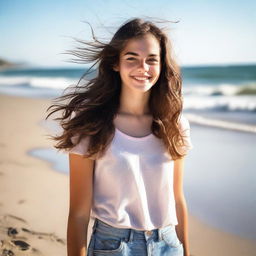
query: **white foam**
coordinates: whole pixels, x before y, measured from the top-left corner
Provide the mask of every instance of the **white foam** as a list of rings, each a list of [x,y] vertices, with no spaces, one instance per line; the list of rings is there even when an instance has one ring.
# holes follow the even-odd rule
[[[0,86],[11,86],[25,84],[32,87],[50,88],[55,89],[63,89],[71,85],[75,85],[78,81],[78,79],[71,79],[63,77],[48,77],[28,76],[13,76],[15,77],[9,76],[0,76]]]
[[[189,121],[190,121],[197,124],[204,125],[221,128],[232,130],[236,130],[240,131],[256,133],[256,126],[254,125],[243,124],[234,122],[226,121],[219,120],[215,119],[206,118],[196,114],[185,113],[187,114],[185,114]]]
[[[252,83],[238,85],[236,84],[232,84],[222,83],[217,86],[215,85],[207,85],[203,84],[184,86],[183,89],[184,95],[189,95],[206,96],[215,95],[217,94],[225,96],[233,96],[237,94],[240,90],[247,89],[252,89],[256,90],[256,83],[252,82]]]
[[[234,111],[256,111],[256,95],[242,95],[238,96],[203,96],[205,97],[199,96],[185,96],[184,99],[184,109],[189,110],[212,110],[217,109],[215,110]]]

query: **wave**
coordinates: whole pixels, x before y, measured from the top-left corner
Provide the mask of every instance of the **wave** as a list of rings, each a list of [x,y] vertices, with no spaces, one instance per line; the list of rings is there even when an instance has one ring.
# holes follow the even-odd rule
[[[239,96],[214,96],[216,97],[210,96],[185,96],[184,99],[184,109],[189,110],[216,110],[221,112],[228,111],[232,112],[235,111],[256,112],[256,96],[252,95],[243,95]]]
[[[256,112],[256,82],[249,83],[251,84],[237,85],[232,84],[210,85],[187,85],[183,87],[184,103],[184,110],[216,110],[222,112],[226,111],[230,112],[237,111]],[[62,76],[57,76],[53,77],[47,76],[42,77],[38,76],[21,75],[9,76],[0,76],[0,91],[3,92],[7,91],[19,94],[19,93],[35,95],[37,92],[42,93],[51,88],[51,95],[58,95],[63,90],[71,86],[75,86],[79,79],[74,77],[65,77],[63,73]]]
[[[256,81],[242,84],[229,84],[225,83],[213,84],[210,85],[205,83],[201,84],[198,83],[194,84],[187,83],[183,83],[183,93],[186,97],[187,95],[210,96],[229,96],[238,95],[236,96],[245,95],[256,95]],[[10,76],[4,75],[0,75],[0,86],[17,86],[26,84],[32,88],[37,87],[57,89],[64,89],[71,85],[75,85],[79,81],[79,77],[68,77],[68,72],[66,77],[63,71],[62,76],[48,76],[26,75],[14,75]]]
[[[186,116],[191,123],[199,124],[201,125],[214,127],[227,129],[229,130],[233,130],[247,132],[256,133],[256,125],[247,124],[243,124],[235,122],[226,121],[215,119],[203,117],[199,115],[195,114],[185,113]]]
[[[245,95],[256,95],[256,82],[249,82],[251,83],[239,84],[241,85],[233,84],[222,84],[224,83],[217,85],[203,85],[205,84],[197,85],[193,85],[185,86],[183,87],[183,91],[184,95],[190,95],[211,96],[221,96],[219,95],[228,96],[238,95],[236,96]]]
[[[71,85],[75,85],[78,81],[78,79],[73,79],[65,77],[48,77],[28,76],[0,76],[0,86],[20,86],[24,85],[28,86],[32,88],[37,88],[39,87],[43,88],[60,89],[64,89],[69,86]]]
[[[0,75],[0,86],[17,86],[26,85],[31,87],[32,89],[40,87],[43,88],[60,89],[64,89],[72,85],[76,85],[79,81],[79,77],[68,77],[68,73],[65,75],[63,71],[61,76],[48,76],[26,75],[14,75],[10,76],[4,75]],[[231,96],[256,95],[256,82],[249,82],[251,83],[239,84],[229,84],[225,83],[215,84],[207,85],[209,84],[196,84],[184,83],[183,90],[184,96]]]

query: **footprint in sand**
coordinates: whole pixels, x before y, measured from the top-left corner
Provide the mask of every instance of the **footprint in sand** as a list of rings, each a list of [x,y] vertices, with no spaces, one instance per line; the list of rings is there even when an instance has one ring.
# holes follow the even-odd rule
[[[4,249],[2,252],[2,256],[14,256],[15,254],[10,250]]]
[[[18,232],[16,228],[9,227],[7,232],[8,236],[13,236],[17,234],[18,234]]]
[[[7,214],[0,216],[0,235],[2,238],[0,242],[0,256],[13,256],[17,254],[21,251],[25,251],[31,255],[43,255],[37,248],[34,248],[27,242],[32,240],[39,239],[47,240],[52,242],[56,242],[61,245],[65,245],[67,243],[62,239],[58,238],[54,233],[36,232],[27,228],[28,224],[25,220],[16,216]]]
[[[28,250],[30,247],[31,246],[27,243],[21,240],[11,240],[11,242],[15,244],[20,250]]]

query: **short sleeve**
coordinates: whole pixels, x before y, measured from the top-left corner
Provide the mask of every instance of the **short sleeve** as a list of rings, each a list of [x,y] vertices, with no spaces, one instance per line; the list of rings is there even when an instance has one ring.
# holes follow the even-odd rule
[[[190,149],[194,148],[194,147],[191,140],[190,129],[190,125],[188,119],[182,114],[180,117],[179,128],[183,137],[184,143],[184,145],[183,146],[179,146],[179,149],[180,153],[185,154],[187,154]]]
[[[87,152],[89,144],[89,137],[84,137],[86,138],[82,138],[80,142],[75,146],[71,149],[70,148],[69,153],[72,153],[81,155],[85,155]],[[72,143],[76,143],[78,139],[78,135],[71,137],[71,139]]]

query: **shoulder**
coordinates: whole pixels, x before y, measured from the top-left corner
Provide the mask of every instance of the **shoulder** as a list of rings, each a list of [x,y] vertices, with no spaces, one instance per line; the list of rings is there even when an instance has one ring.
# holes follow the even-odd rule
[[[74,146],[69,152],[72,153],[80,154],[81,155],[85,155],[89,146],[90,138],[89,136],[83,137],[80,141],[79,143],[78,139],[79,141],[79,135],[73,135],[75,136],[71,137],[71,140]]]
[[[179,118],[179,120],[178,124],[179,128],[183,131],[183,130],[190,129],[190,125],[189,121],[186,116],[182,113]]]

